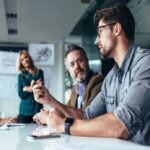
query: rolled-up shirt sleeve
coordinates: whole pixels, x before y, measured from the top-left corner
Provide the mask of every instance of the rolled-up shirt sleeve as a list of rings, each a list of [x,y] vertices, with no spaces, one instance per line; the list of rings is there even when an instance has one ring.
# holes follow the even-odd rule
[[[136,134],[136,132],[140,129],[146,124],[145,122],[150,115],[150,57],[148,56],[149,57],[144,57],[146,58],[138,61],[140,61],[133,70],[132,72],[131,79],[132,80],[128,89],[128,91],[126,95],[121,103],[114,111],[114,113],[119,120],[124,124],[128,131],[130,139],[132,136]],[[144,65],[143,66],[143,67],[140,66]]]
[[[101,90],[91,103],[86,109],[83,109],[84,117],[86,119],[91,119],[101,115],[105,113],[106,113],[106,109],[105,98],[105,92],[104,94],[105,88],[105,82],[102,86]]]

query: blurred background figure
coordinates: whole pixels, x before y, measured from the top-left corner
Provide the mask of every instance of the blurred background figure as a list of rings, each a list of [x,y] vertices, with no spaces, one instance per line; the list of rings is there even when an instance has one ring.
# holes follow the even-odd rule
[[[30,85],[32,80],[37,81],[43,82],[41,83],[44,84],[44,75],[42,70],[37,68],[35,65],[33,60],[29,54],[26,50],[21,50],[23,51],[20,51],[17,61],[17,69],[20,73],[18,76],[18,94],[21,100],[19,108],[18,122],[23,123],[29,123],[33,122],[33,121],[32,117],[37,113],[39,112],[42,107],[43,109],[43,105],[38,103],[34,100],[34,98],[31,86]]]

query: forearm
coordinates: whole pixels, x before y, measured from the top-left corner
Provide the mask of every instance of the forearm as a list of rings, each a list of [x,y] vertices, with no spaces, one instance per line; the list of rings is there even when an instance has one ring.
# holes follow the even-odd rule
[[[67,117],[78,118],[83,118],[83,114],[82,110],[79,110],[65,105],[61,103],[54,98],[45,87],[40,84],[33,82],[31,83],[33,84],[31,84],[34,95],[35,100],[40,103],[44,104],[48,104],[48,105],[57,109],[61,112]]]
[[[29,86],[25,86],[23,89],[23,91],[28,92],[32,93],[30,92],[32,92],[32,88]]]
[[[83,111],[82,110],[67,106],[63,104],[58,101],[53,97],[52,98],[50,102],[48,102],[48,106],[49,105],[55,108],[56,108],[62,112],[66,117],[76,118],[81,119],[83,119],[84,115],[83,116]]]
[[[23,89],[18,89],[18,94],[21,99],[25,99],[33,94],[34,93],[23,91]]]
[[[94,119],[88,120],[83,120],[75,119],[74,123],[73,124],[70,128],[70,133],[73,135],[82,136],[99,137],[108,137],[119,138],[126,139],[128,138],[128,134],[127,130],[121,122],[115,117],[113,113],[108,113],[108,114],[98,117]]]

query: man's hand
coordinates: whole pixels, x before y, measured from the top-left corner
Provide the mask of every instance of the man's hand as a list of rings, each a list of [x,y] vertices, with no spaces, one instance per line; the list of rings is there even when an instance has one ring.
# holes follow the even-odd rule
[[[42,124],[46,124],[47,122],[46,123],[47,119],[48,116],[49,112],[49,111],[44,109],[41,109],[41,111],[35,115],[34,114],[33,120],[40,125]]]
[[[55,107],[53,110],[49,112],[49,115],[47,119],[47,124],[50,129],[51,130],[57,133],[63,133],[64,131],[64,123],[66,118],[64,114],[57,109]]]
[[[17,118],[12,118],[8,117],[10,118],[0,118],[0,123],[16,123],[17,122]]]
[[[31,85],[35,100],[40,103],[43,104],[48,104],[50,101],[52,97],[49,92],[47,88],[41,83],[43,82],[38,81],[40,82],[36,81],[32,81]]]

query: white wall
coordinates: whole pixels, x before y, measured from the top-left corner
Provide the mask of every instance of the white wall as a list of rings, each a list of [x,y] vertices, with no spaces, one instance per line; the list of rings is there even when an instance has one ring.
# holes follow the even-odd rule
[[[64,45],[63,47],[63,42],[59,42],[61,43],[55,45],[55,64],[56,65],[52,66],[52,70],[51,74],[52,72],[50,87],[50,91],[53,96],[61,102],[64,102],[64,64],[63,49]]]

